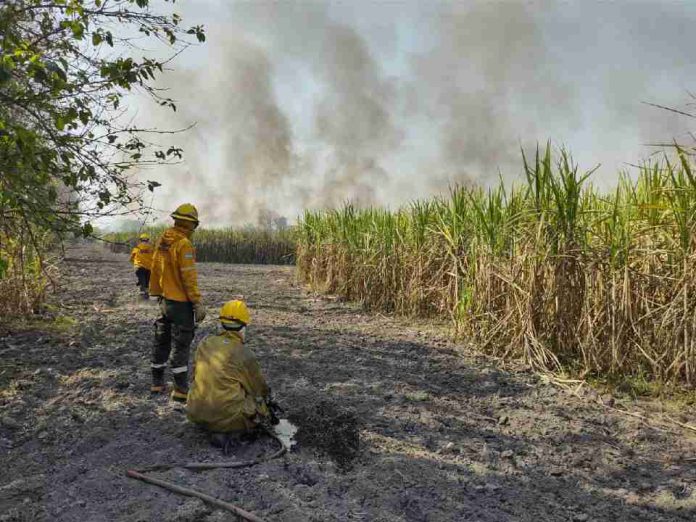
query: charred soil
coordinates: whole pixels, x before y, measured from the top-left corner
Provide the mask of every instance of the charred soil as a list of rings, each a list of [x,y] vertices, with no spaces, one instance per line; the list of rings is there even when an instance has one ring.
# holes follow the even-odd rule
[[[215,329],[215,308],[230,298],[244,296],[254,315],[248,338],[282,406],[301,428],[298,447],[282,458],[247,469],[220,469],[202,472],[174,469],[157,473],[158,477],[224,499],[271,521],[567,521],[612,520],[641,521],[694,520],[696,516],[696,439],[686,430],[654,426],[567,393],[523,369],[504,370],[429,326],[363,312],[358,306],[308,294],[294,280],[293,267],[209,264],[200,264],[201,288],[212,315],[197,331],[196,341]],[[72,246],[48,315],[25,323],[0,323],[0,521],[224,521],[235,517],[191,499],[127,478],[124,470],[174,462],[222,460],[220,450],[211,445],[207,435],[186,421],[183,407],[149,395],[149,356],[157,303],[138,301],[135,277],[125,257],[92,245]],[[237,445],[234,457],[246,460],[274,451],[273,441],[261,439]]]

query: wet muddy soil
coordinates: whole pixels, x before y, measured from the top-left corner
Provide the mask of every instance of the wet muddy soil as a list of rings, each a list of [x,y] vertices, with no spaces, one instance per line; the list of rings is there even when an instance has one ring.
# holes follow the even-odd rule
[[[201,289],[212,313],[197,331],[197,340],[215,329],[215,309],[226,300],[243,295],[254,313],[248,337],[281,405],[306,428],[296,449],[282,458],[248,469],[220,469],[202,472],[178,469],[156,473],[159,477],[236,504],[270,521],[641,521],[696,520],[696,441],[692,433],[675,427],[662,429],[567,393],[523,369],[505,370],[428,326],[361,311],[358,306],[311,295],[295,282],[292,267],[200,264]],[[45,318],[25,323],[0,322],[0,521],[225,521],[235,517],[205,504],[125,477],[125,469],[185,461],[221,460],[220,449],[210,445],[207,435],[187,422],[181,406],[149,397],[149,354],[157,303],[138,301],[134,275],[125,257],[88,244],[69,248],[60,287]],[[348,466],[343,465],[329,447],[311,439],[340,424],[348,442],[360,438]],[[275,450],[271,440],[238,444],[235,458],[254,458]],[[336,404],[336,416],[326,415],[326,404]]]

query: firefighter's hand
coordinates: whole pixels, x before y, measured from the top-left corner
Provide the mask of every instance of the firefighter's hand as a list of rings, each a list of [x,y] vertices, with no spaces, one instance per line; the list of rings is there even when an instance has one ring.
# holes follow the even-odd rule
[[[164,298],[162,297],[158,297],[158,303],[159,309],[162,314],[163,317],[166,317],[166,302]]]
[[[202,322],[206,316],[207,314],[206,306],[201,303],[197,303],[195,304],[194,305],[194,312],[195,322],[198,323]]]

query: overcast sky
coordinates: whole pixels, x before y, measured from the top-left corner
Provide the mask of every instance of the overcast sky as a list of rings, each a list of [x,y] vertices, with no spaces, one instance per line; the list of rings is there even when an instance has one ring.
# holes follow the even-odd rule
[[[267,209],[292,218],[303,209],[333,206],[348,200],[394,207],[410,200],[444,192],[454,183],[494,184],[500,175],[509,180],[521,177],[519,148],[550,140],[557,146],[567,146],[584,169],[602,163],[593,181],[604,188],[615,182],[617,171],[653,152],[647,143],[685,137],[693,122],[647,106],[642,101],[686,108],[690,89],[695,90],[696,1],[607,1],[579,0],[419,2],[413,1],[280,2],[216,0],[190,0],[175,3],[187,24],[204,24],[209,34],[206,44],[185,51],[163,82],[181,105],[175,116],[138,103],[138,116],[164,126],[179,127],[196,122],[196,128],[175,140],[185,148],[185,164],[143,173],[142,177],[162,181],[154,206],[165,209],[187,200],[199,205],[205,223],[218,225],[254,222],[259,210]]]

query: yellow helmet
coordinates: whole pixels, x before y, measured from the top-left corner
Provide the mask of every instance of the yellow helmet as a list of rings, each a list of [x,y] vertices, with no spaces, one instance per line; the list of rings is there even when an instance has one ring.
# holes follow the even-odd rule
[[[189,203],[184,203],[176,208],[176,210],[170,216],[175,219],[193,222],[197,224],[199,223],[198,216],[198,212],[195,206]]]
[[[145,233],[143,233],[139,235],[139,239],[142,241],[149,241],[150,239],[150,238],[149,234]]]
[[[250,324],[250,316],[249,311],[245,303],[239,300],[232,300],[225,303],[221,309],[219,318],[223,325],[234,326],[240,322],[243,326]]]

